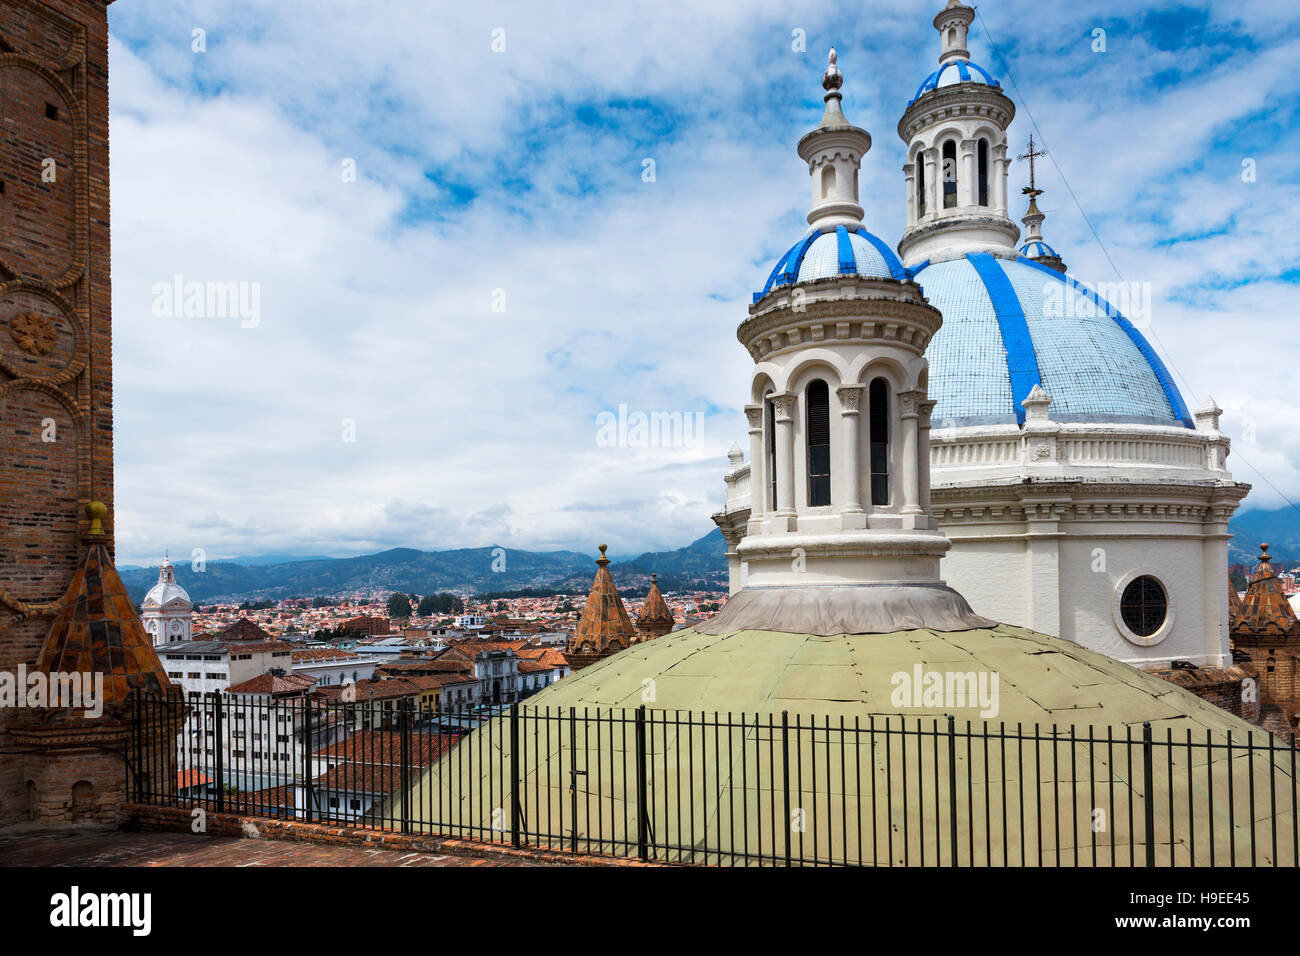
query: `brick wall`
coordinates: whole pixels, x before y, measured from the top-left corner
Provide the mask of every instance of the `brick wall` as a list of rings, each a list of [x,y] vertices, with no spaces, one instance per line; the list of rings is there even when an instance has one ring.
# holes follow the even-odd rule
[[[0,131],[0,415],[0,670],[13,671],[19,663],[33,664],[81,553],[88,524],[83,505],[94,498],[110,505],[105,527],[112,547],[112,441],[107,74],[107,4],[101,0],[0,0],[0,101],[5,105]],[[31,801],[24,761],[4,760],[0,762],[0,825],[27,818]],[[0,750],[11,750],[11,712],[0,712]],[[87,766],[92,776],[107,772],[104,765]]]
[[[1203,667],[1192,670],[1174,669],[1152,669],[1149,673],[1185,689],[1204,700],[1252,723],[1260,723],[1261,707],[1258,693],[1253,701],[1244,701],[1243,680],[1259,678],[1251,664],[1236,664],[1228,667]]]

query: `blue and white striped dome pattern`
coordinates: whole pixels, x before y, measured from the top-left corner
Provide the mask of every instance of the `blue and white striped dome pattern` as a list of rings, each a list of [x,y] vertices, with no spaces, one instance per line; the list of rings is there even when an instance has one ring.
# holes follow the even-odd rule
[[[762,291],[754,294],[753,301],[757,302],[771,291],[786,285],[831,277],[856,275],[861,277],[904,280],[906,273],[897,257],[888,245],[862,228],[850,233],[845,226],[838,226],[834,232],[812,232],[806,235],[781,258],[771,273]]]
[[[1051,417],[1058,422],[1137,423],[1193,427],[1186,405],[1161,360],[1138,330],[1110,304],[1065,275],[1028,259],[1004,260],[985,253],[972,253],[963,258],[924,266],[914,276],[932,305],[942,312],[943,324],[926,351],[930,366],[929,396],[937,402],[932,419],[935,428],[1025,422],[1021,403],[1038,383],[1052,396]]]
[[[1057,254],[1054,249],[1044,242],[1040,240],[1036,240],[1027,243],[1021,247],[1019,251],[1021,255],[1030,258],[1038,258],[1045,257],[1058,258]]]
[[[942,65],[938,70],[928,76],[918,89],[915,95],[909,102],[909,106],[920,98],[925,93],[938,88],[956,85],[960,83],[971,82],[1000,89],[1000,83],[985,69],[972,61],[966,60],[955,60]]]

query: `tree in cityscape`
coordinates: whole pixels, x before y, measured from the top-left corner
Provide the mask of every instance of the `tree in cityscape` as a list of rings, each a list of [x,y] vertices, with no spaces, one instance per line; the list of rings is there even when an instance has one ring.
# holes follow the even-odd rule
[[[390,596],[387,603],[387,613],[390,618],[394,618],[401,619],[410,617],[412,612],[411,601],[410,597],[399,592]]]
[[[439,593],[425,596],[419,601],[418,612],[419,616],[424,617],[449,614],[462,614],[464,609],[463,601],[456,595],[448,593]]]

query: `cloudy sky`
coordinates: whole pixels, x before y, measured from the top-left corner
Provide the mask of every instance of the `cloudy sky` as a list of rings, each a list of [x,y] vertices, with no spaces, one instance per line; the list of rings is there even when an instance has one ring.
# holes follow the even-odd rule
[[[751,363],[734,336],[752,292],[805,227],[808,176],[793,145],[819,119],[826,48],[839,48],[847,115],[874,135],[861,179],[868,228],[894,243],[905,218],[898,116],[937,60],[936,0],[631,4],[285,0],[133,0],[110,7],[118,551],[127,565],[204,548],[209,558],[270,553],[355,554],[396,546],[593,550],[603,540],[618,554],[682,546],[711,529],[730,443],[746,436],[742,407]],[[1082,281],[1151,283],[1150,336],[1193,408],[1211,393],[1227,411],[1235,476],[1256,485],[1249,504],[1267,508],[1300,497],[1300,405],[1293,344],[1300,268],[1300,141],[1294,64],[1300,57],[1300,10],[1293,0],[1206,0],[1196,4],[988,0],[972,32],[972,57],[998,77],[1019,108],[1009,139],[1018,153],[1032,131],[1045,142],[1046,234]],[[679,413],[701,427],[676,447],[605,447],[597,419],[626,411]],[[173,288],[190,283],[241,283],[244,310],[225,316],[175,314]],[[1011,181],[1017,196],[1028,170],[1017,163]]]

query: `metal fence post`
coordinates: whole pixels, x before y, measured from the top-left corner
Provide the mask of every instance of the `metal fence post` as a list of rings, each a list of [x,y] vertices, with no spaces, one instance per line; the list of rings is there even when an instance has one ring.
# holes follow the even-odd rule
[[[135,802],[146,802],[141,790],[139,775],[141,771],[142,761],[142,745],[143,729],[141,723],[142,708],[141,691],[137,689],[131,692],[133,715],[133,748],[135,756],[133,773],[128,769],[127,776],[127,790],[128,794],[134,793]]]
[[[949,714],[948,719],[949,775],[949,801],[950,823],[951,857],[951,866],[957,867],[959,863],[957,813],[956,762],[955,717]]]
[[[637,708],[635,726],[636,754],[637,812],[638,822],[638,858],[644,861],[649,859],[649,821],[647,801],[648,792],[645,717],[645,704]]]
[[[1152,732],[1150,722],[1143,722],[1143,742],[1145,830],[1146,867],[1154,867],[1156,863],[1154,839],[1154,792],[1153,755]]]
[[[782,711],[782,748],[783,770],[784,802],[785,822],[784,821],[785,865],[788,867],[792,865],[791,846],[791,831],[792,827],[790,783],[789,748],[788,733],[788,711]]]
[[[224,744],[224,711],[221,694],[213,691],[209,696],[213,702],[214,720],[214,752],[216,783],[217,787],[216,812],[221,813],[225,810]]]
[[[400,805],[401,819],[401,832],[411,833],[410,782],[410,768],[412,752],[411,743],[411,716],[412,702],[408,697],[400,700],[399,722],[401,754],[400,761],[400,775],[401,797]]]
[[[577,830],[578,821],[577,816],[578,798],[576,788],[576,783],[578,772],[576,765],[577,754],[576,741],[576,708],[571,706],[569,712],[570,748],[570,796],[572,829],[571,838],[571,852],[576,854],[578,845]]]
[[[311,822],[313,817],[312,806],[312,780],[311,776],[312,744],[312,728],[313,724],[310,698],[303,698],[303,757],[301,766],[304,800],[303,817],[306,822]]]
[[[519,747],[520,743],[519,706],[515,701],[510,708],[510,757],[511,799],[511,842],[514,847],[522,846],[521,831],[521,817],[520,790],[522,786],[519,773]]]

